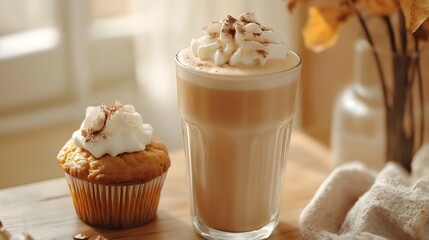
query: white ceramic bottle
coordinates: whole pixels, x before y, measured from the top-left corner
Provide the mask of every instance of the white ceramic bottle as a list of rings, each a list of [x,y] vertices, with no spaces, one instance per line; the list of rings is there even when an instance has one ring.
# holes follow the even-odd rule
[[[361,161],[371,168],[378,169],[382,168],[385,162],[385,140],[384,111],[382,95],[378,72],[372,52],[371,48],[366,40],[360,39],[356,42],[355,49],[353,82],[343,90],[336,100],[334,108],[331,131],[331,144],[334,161],[334,166],[353,161]]]

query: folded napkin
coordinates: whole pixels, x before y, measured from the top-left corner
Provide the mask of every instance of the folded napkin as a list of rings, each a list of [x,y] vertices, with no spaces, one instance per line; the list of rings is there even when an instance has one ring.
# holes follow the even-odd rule
[[[412,163],[412,175],[408,174],[400,165],[390,162],[377,174],[360,163],[349,163],[336,168],[322,184],[311,201],[302,212],[300,216],[300,228],[305,239],[323,240],[328,239],[357,239],[362,240],[377,239],[401,240],[414,239],[429,239],[429,144],[422,147],[415,156]]]

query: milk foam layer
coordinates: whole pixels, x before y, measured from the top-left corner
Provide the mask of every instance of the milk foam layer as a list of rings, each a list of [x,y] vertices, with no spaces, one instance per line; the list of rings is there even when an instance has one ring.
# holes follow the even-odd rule
[[[108,107],[104,104],[96,107],[91,106],[86,109],[86,116],[79,129],[73,133],[72,137],[76,146],[84,148],[97,158],[107,154],[112,156],[116,156],[121,153],[130,152],[141,151],[145,149],[146,145],[150,143],[152,138],[153,129],[150,124],[144,124],[141,116],[132,105],[123,105],[116,101],[112,107]]]
[[[180,51],[176,57],[177,63],[185,68],[177,68],[176,72],[179,77],[197,85],[210,88],[226,90],[253,90],[270,88],[279,86],[285,84],[298,78],[300,71],[301,60],[294,52],[288,51],[286,59],[271,59],[261,66],[251,66],[242,64],[235,66],[224,65],[220,66],[211,61],[205,61],[193,55],[191,48],[187,48]],[[278,74],[282,74],[283,78],[278,79]],[[195,77],[195,74],[205,79]],[[246,84],[242,83],[246,80]],[[285,74],[286,70],[289,73]]]
[[[191,48],[195,56],[202,60],[212,60],[216,65],[220,66],[225,64],[235,66],[240,64],[249,65],[264,65],[270,59],[285,59],[287,51],[287,49],[279,33],[261,24],[258,16],[254,13],[244,13],[237,19],[229,15],[225,19],[211,22],[204,30],[205,36],[191,40]]]

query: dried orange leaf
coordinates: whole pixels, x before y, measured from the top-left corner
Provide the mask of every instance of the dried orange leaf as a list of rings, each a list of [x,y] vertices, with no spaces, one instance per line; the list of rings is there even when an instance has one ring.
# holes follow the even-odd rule
[[[414,33],[414,36],[418,39],[422,41],[426,44],[429,43],[429,18],[427,19],[426,19]]]
[[[324,50],[332,46],[337,42],[340,28],[342,24],[345,19],[344,14],[339,8],[331,7],[315,8],[317,7],[309,7],[309,16],[307,21],[302,32],[305,46],[310,49],[314,51],[319,52]]]
[[[411,1],[409,0],[400,0],[400,3],[401,9],[404,15],[405,20],[406,28],[409,29],[410,17]]]
[[[309,0],[287,0],[287,7],[289,11],[290,12],[291,12],[296,8],[299,3],[304,3],[308,1]]]
[[[361,1],[366,8],[371,12],[378,15],[383,16],[387,16],[395,12],[399,9],[400,5],[399,5],[397,0],[361,0]]]
[[[429,16],[429,1],[427,0],[412,0],[410,10],[410,28],[411,32],[415,32],[420,26]]]
[[[294,8],[295,8],[298,1],[299,0],[291,0],[287,3],[287,7],[290,13],[291,12],[292,12]]]

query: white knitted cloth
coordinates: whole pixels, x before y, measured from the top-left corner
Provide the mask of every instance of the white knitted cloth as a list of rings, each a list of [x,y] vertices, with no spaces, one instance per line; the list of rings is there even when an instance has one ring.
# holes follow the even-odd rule
[[[366,168],[361,163],[350,163],[339,167],[332,172],[328,178],[324,181],[311,201],[302,212],[300,218],[300,228],[305,240],[356,239],[360,240],[373,239],[405,240],[410,239],[429,239],[429,145],[425,145],[416,155],[413,161],[411,177],[401,166],[394,163],[388,163],[378,175],[374,172]]]

